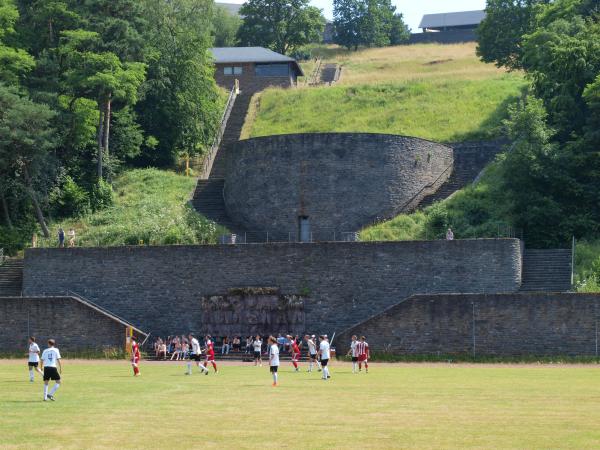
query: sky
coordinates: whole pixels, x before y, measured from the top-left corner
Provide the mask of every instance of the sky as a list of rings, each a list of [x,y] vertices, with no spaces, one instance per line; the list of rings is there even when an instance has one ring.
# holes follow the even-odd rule
[[[413,32],[419,32],[418,26],[424,14],[476,10],[485,8],[486,0],[392,0],[392,2],[397,8],[397,12],[402,13],[406,22]],[[324,14],[327,19],[332,19],[332,6],[333,0],[310,0],[313,5],[323,9]],[[243,3],[245,0],[219,0],[217,1],[236,3]]]

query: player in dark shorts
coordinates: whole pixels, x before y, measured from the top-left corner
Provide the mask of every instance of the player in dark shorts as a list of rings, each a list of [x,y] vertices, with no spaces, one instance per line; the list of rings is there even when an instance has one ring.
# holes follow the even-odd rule
[[[55,346],[55,341],[51,338],[48,342],[48,348],[43,351],[41,358],[42,365],[44,376],[43,374],[44,386],[44,401],[49,400],[54,401],[54,395],[60,386],[61,380],[60,374],[62,371],[61,356],[59,350]],[[55,385],[48,394],[48,385],[50,380],[55,381]]]
[[[260,335],[257,335],[252,343],[254,361],[254,365],[262,367],[262,360],[261,356],[262,348],[262,341]]]

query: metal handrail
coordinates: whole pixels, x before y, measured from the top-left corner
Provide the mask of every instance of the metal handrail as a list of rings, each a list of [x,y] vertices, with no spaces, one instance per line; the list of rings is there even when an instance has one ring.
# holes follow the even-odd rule
[[[322,59],[323,58],[319,57],[316,64],[315,68],[312,73],[310,77],[306,80],[306,85],[312,85],[316,84],[317,77],[320,71],[320,70],[322,63]]]
[[[90,305],[101,312],[116,319],[125,324],[132,327],[142,334],[146,334],[146,333],[133,325],[130,321],[123,318],[103,307],[83,296],[71,290],[67,290],[66,292],[68,296],[75,297],[81,302],[86,303]]]
[[[237,79],[230,93],[223,113],[220,122],[219,129],[213,140],[211,147],[203,159],[202,164],[202,169],[199,178],[202,179],[208,179],[217,153],[224,135],[227,124],[229,118],[239,91],[239,84]]]

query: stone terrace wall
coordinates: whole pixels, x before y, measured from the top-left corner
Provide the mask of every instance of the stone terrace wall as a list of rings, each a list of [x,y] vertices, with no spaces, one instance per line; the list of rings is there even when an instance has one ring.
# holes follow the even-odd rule
[[[41,348],[45,348],[47,339],[54,337],[57,341],[57,345],[63,352],[87,350],[99,350],[105,347],[123,348],[125,336],[124,326],[93,309],[88,307],[71,297],[48,297],[42,298],[20,297],[0,297],[0,342],[2,342],[2,351],[14,352],[19,351],[26,352],[28,335],[34,335]]]
[[[205,246],[124,247],[59,249],[28,249],[25,254],[24,287],[25,295],[59,294],[71,290],[102,306],[147,332],[160,335],[202,330],[201,297],[208,295],[221,295],[235,287],[279,287],[282,294],[299,294],[307,297],[304,308],[307,330],[314,332],[338,332],[397,303],[402,299],[416,293],[465,292],[514,292],[520,287],[521,267],[520,242],[514,239],[484,240],[286,244],[261,244]]]
[[[417,33],[411,34],[408,44],[433,43],[450,44],[468,42],[477,42],[477,33],[473,30],[453,30],[451,31],[430,32],[422,33]]]
[[[312,230],[317,234],[316,240],[327,240],[321,237],[331,230],[339,232],[354,232],[373,222],[393,217],[409,208],[410,200],[416,206],[422,198],[436,190],[452,173],[453,151],[450,147],[416,138],[392,135],[356,133],[312,133],[271,136],[237,142],[230,153],[225,179],[225,202],[229,216],[249,231],[267,231],[271,234],[297,232],[299,216],[308,216]],[[429,191],[422,190],[434,183],[436,188]]]
[[[600,294],[548,293],[514,293],[487,295],[416,295],[403,301],[384,312],[341,333],[335,343],[339,352],[346,352],[352,334],[365,335],[372,351],[380,352],[386,351],[396,354],[464,354],[509,356],[526,355],[547,356],[554,355],[591,356],[598,355],[597,339],[598,321],[600,317]]]

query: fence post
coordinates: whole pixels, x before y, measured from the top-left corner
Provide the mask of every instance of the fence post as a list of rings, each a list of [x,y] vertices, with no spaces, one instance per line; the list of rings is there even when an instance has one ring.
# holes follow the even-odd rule
[[[477,357],[476,356],[476,347],[475,326],[475,302],[472,302],[472,346],[473,358]]]
[[[574,234],[572,237],[572,241],[571,266],[571,289],[573,289],[574,283],[574,268],[575,260],[576,242]]]

